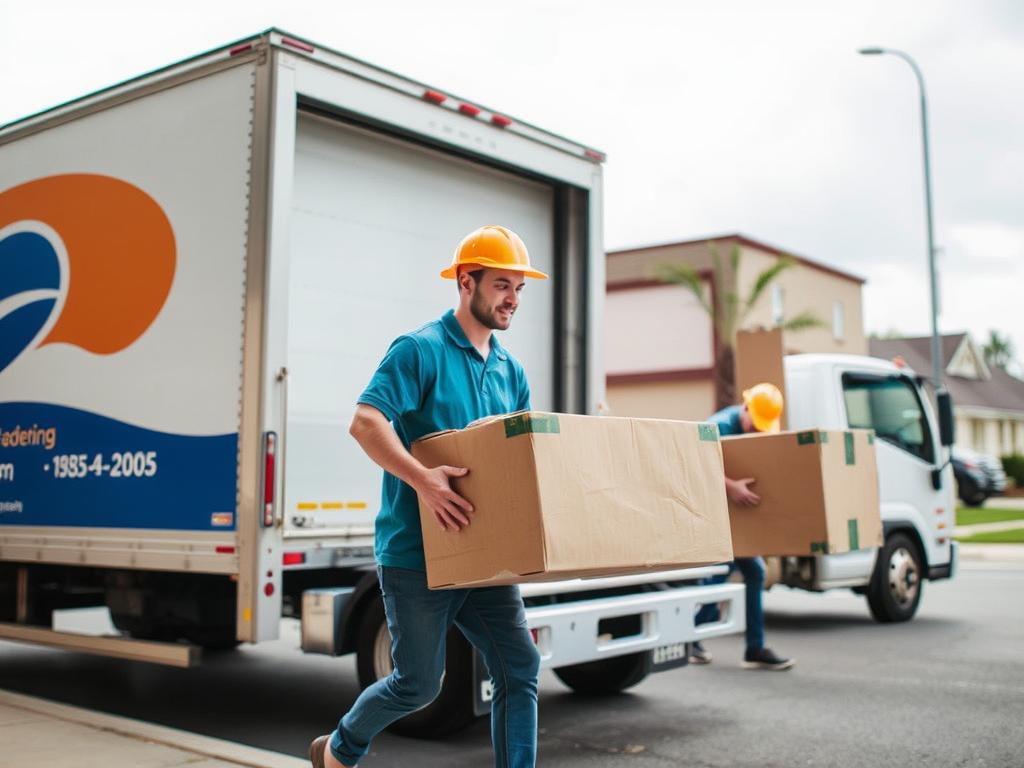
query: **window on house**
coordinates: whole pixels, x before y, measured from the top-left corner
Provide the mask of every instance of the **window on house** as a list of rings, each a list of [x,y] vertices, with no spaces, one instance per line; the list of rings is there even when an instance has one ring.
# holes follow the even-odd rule
[[[782,286],[775,284],[772,288],[772,321],[774,325],[780,325],[784,319],[784,290]]]
[[[841,342],[845,337],[845,325],[844,308],[842,302],[836,301],[833,305],[832,319],[833,333],[834,339]]]

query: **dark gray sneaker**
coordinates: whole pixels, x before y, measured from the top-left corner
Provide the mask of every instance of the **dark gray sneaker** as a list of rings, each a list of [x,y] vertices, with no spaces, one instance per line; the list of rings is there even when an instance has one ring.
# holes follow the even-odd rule
[[[748,649],[745,654],[742,666],[747,669],[756,669],[787,670],[794,666],[796,660],[783,658],[778,656],[769,648],[762,648],[758,649]]]
[[[698,641],[691,644],[690,649],[690,654],[687,660],[693,664],[710,664],[713,658],[712,654],[704,648],[701,642]]]

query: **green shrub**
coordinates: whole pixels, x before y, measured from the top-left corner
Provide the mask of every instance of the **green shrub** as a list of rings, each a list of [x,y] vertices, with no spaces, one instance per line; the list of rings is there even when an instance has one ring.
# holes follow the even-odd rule
[[[1001,458],[1002,464],[1007,476],[1013,479],[1015,484],[1019,488],[1024,487],[1024,455],[1015,452],[1014,454],[1006,455]]]

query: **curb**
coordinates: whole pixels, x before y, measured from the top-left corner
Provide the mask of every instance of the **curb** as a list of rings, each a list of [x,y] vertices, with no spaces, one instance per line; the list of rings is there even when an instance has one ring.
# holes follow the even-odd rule
[[[26,695],[0,690],[0,703],[56,719],[72,722],[135,739],[156,743],[249,768],[309,768],[309,761],[288,755],[129,718],[97,712]]]
[[[959,555],[962,562],[969,562],[976,563],[980,562],[1013,564],[1024,568],[1024,544],[1008,544],[968,543],[960,542],[959,547]]]

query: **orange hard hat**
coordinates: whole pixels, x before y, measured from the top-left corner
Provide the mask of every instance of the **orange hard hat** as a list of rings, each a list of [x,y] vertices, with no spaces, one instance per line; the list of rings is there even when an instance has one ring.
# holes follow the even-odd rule
[[[472,232],[461,241],[455,252],[451,265],[440,273],[442,278],[456,279],[460,265],[464,265],[521,272],[527,277],[546,279],[548,275],[531,267],[527,249],[521,238],[515,233],[504,227],[496,225],[486,225]]]
[[[780,419],[783,409],[784,402],[783,395],[777,387],[770,383],[760,383],[743,392],[743,399],[754,426],[759,432],[778,432],[780,428]]]

